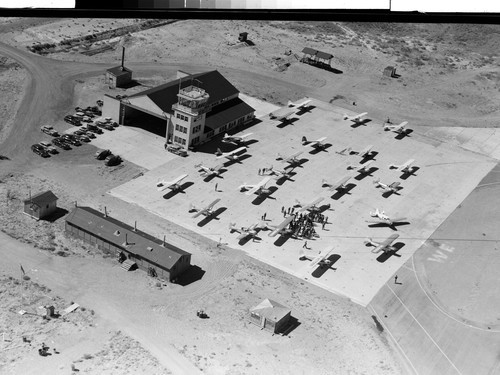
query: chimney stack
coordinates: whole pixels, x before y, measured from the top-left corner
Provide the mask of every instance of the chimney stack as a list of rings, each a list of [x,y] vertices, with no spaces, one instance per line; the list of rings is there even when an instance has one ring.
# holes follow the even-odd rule
[[[124,68],[124,62],[125,48],[126,47],[122,46],[122,56],[121,69],[123,72]]]
[[[137,223],[135,220],[134,225],[134,232],[138,231],[137,230],[136,223]]]
[[[74,203],[75,207],[78,207],[77,202],[76,200]]]
[[[125,238],[126,236],[125,241],[125,245],[128,245],[128,237],[126,232],[125,234]]]
[[[104,210],[104,217],[107,217],[107,209],[105,205]]]
[[[165,247],[165,240],[166,236],[164,234],[163,239],[162,247]]]

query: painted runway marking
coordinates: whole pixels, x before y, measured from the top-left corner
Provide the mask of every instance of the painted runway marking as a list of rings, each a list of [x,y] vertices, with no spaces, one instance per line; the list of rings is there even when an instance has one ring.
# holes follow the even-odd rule
[[[401,299],[399,297],[390,286],[386,284],[387,288],[389,288],[393,294],[399,301],[401,304],[410,315],[421,328],[423,331],[429,338],[439,350],[442,354],[449,362],[453,368],[457,371],[458,374],[462,374],[459,370],[450,359],[443,351],[436,342],[421,324],[411,312]]]
[[[429,300],[435,307],[440,312],[447,317],[457,322],[470,328],[471,328],[483,331],[498,333],[500,332],[500,330],[498,330],[486,329],[469,324],[459,320],[451,315],[438,305],[433,300],[422,285],[418,277],[418,275],[415,269],[414,262],[414,258],[412,255],[412,266],[414,270],[416,280],[419,285],[420,288]]]

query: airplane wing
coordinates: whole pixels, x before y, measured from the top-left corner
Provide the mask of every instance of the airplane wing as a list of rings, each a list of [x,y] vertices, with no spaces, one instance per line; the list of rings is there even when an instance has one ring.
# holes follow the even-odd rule
[[[205,208],[198,210],[199,211],[192,216],[194,218],[195,218],[203,214],[204,215],[206,215],[211,211],[212,207],[220,201],[220,198],[217,198],[207,206]]]
[[[329,190],[333,191],[343,187],[347,181],[352,177],[350,176],[346,176],[344,177],[335,183],[330,186]]]
[[[323,254],[318,254],[312,261],[310,265],[311,268],[315,268],[318,264],[319,263],[325,259],[331,254],[335,247],[331,246],[324,250]]]
[[[379,245],[379,248],[383,250],[385,249],[392,244],[392,242],[396,240],[399,236],[400,235],[395,233],[390,236]]]
[[[410,169],[415,160],[413,159],[408,160],[406,163],[405,162],[401,169],[402,170],[406,170]]]
[[[325,199],[323,197],[319,197],[321,198],[318,198],[312,202],[309,203],[303,206],[299,211],[300,212],[310,209],[310,208],[315,206]]]
[[[239,136],[239,139],[242,140],[252,135],[254,133],[249,133]]]
[[[290,163],[294,161],[299,156],[303,153],[303,151],[299,151],[299,152],[293,154],[285,158],[283,158],[282,162],[286,162]]]
[[[398,217],[396,218],[389,218],[388,221],[390,224],[400,222],[402,222],[408,219],[405,217]]]
[[[251,195],[255,193],[259,188],[265,186],[271,179],[271,177],[269,176],[261,180],[258,184],[255,185],[254,184],[252,188],[245,193],[247,195]]]
[[[398,190],[396,189],[400,186],[400,182],[394,182],[390,184],[389,187],[390,190]]]
[[[212,209],[214,205],[218,203],[221,199],[219,198],[217,198],[206,207],[205,210],[207,210],[207,211]]]
[[[321,143],[327,139],[327,137],[322,137],[316,140],[314,141],[317,143]]]
[[[171,181],[161,181],[158,183],[157,184],[158,191],[162,191],[168,188],[175,188],[178,184],[181,181],[188,176],[188,174],[184,174]]]
[[[301,103],[300,102],[297,106],[296,104],[296,108],[303,108],[307,106],[312,100],[308,99],[310,100],[306,100]]]
[[[245,231],[242,232],[242,233],[237,236],[237,240],[241,240],[245,238],[249,235],[250,235],[250,233]]]
[[[294,219],[294,216],[288,216],[285,220],[278,225],[273,231],[268,234],[269,237],[274,237],[278,234],[281,233],[282,230],[287,227],[290,222]]]

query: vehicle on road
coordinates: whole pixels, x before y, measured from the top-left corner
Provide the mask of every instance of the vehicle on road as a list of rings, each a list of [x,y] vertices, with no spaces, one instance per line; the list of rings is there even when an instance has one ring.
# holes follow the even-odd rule
[[[47,157],[51,156],[49,154],[44,147],[38,144],[35,144],[31,146],[31,150],[35,153],[43,157]]]
[[[39,142],[39,144],[46,149],[49,153],[54,154],[58,153],[58,151],[55,147],[51,145],[51,143],[44,141]]]
[[[59,133],[55,130],[54,130],[52,126],[46,125],[45,125],[41,127],[41,131],[47,134],[55,137],[59,136]]]
[[[117,155],[110,155],[106,158],[105,163],[105,165],[108,166],[115,166],[121,163],[122,161],[121,157]]]
[[[59,138],[55,138],[52,142],[54,145],[65,150],[71,150],[70,144],[69,146],[63,139]]]
[[[108,156],[112,155],[112,152],[108,149],[106,150],[98,150],[95,155],[95,158],[99,160],[103,160],[107,158]]]

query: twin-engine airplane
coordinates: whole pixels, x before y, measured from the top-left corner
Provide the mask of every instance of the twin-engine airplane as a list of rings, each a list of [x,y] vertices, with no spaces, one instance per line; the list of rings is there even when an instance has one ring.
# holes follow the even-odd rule
[[[297,158],[302,154],[302,151],[300,151],[288,156],[284,156],[279,153],[277,155],[276,160],[281,160],[283,164],[284,162],[288,163],[291,165],[297,165],[300,161],[301,160]]]
[[[311,146],[317,149],[324,149],[326,146],[325,142],[324,144],[323,141],[324,141],[328,138],[326,137],[322,137],[318,139],[314,140],[307,140],[307,139],[304,135],[302,138],[302,145],[307,146]]]
[[[264,194],[268,194],[271,192],[270,189],[265,187],[265,186],[271,179],[272,178],[268,176],[263,179],[258,183],[253,185],[244,183],[238,187],[241,190],[249,190],[244,194],[249,195],[256,193],[259,195]]]
[[[320,210],[320,208],[318,205],[320,202],[324,200],[324,197],[319,197],[313,201],[306,203],[300,202],[297,198],[295,201],[297,205],[301,207],[299,211],[297,212],[301,212],[307,210],[312,212],[316,212]]]
[[[384,192],[391,192],[396,193],[401,189],[400,184],[399,182],[394,182],[388,185],[381,182],[379,177],[372,182],[376,185],[377,188],[382,188]]]
[[[314,269],[317,265],[318,266],[322,268],[325,267],[330,268],[332,264],[332,261],[328,259],[328,258],[334,250],[334,246],[331,246],[326,249],[325,249],[323,255],[321,251],[314,258],[308,255],[302,250],[301,250],[299,256],[300,254],[299,260],[310,260],[311,262],[312,263],[308,266]]]
[[[288,103],[288,107],[292,107],[296,109],[301,109],[306,108],[308,107],[312,100],[309,99],[302,102],[297,103],[293,103],[293,102],[289,100]]]
[[[226,132],[222,140],[223,143],[231,143],[237,145],[244,143],[245,143],[247,137],[251,136],[254,133],[248,133],[240,136],[234,135],[229,136]]]
[[[377,207],[375,211],[376,212],[370,212],[370,216],[371,216],[378,219],[372,220],[366,220],[367,223],[385,224],[391,227],[396,223],[402,222],[407,219],[405,218],[407,217],[402,217],[392,218],[387,215],[386,215],[384,211],[380,211]]]
[[[247,237],[251,237],[252,239],[257,238],[258,238],[257,232],[258,233],[257,229],[259,229],[267,227],[267,224],[262,221],[260,221],[255,223],[248,227],[245,227],[237,228],[235,223],[230,223],[229,226],[231,233],[235,231],[236,232],[240,233],[238,237],[237,238],[238,240],[242,240],[246,238]]]
[[[292,233],[292,230],[288,228],[288,225],[293,221],[294,217],[293,215],[286,217],[279,225],[275,226],[270,224],[266,224],[267,227],[273,229],[268,235],[270,237],[274,237],[279,234],[282,235],[286,235]]]
[[[375,248],[370,252],[374,253],[378,253],[382,251],[386,252],[385,253],[397,250],[397,248],[391,245],[399,236],[399,234],[393,234],[390,236],[385,240],[381,242],[377,242],[372,240],[372,238],[365,240],[365,244],[368,245],[375,246]]]
[[[195,168],[198,168],[201,173],[202,177],[206,177],[214,175],[219,176],[221,172],[220,170],[225,166],[222,164],[220,164],[214,167],[207,167],[201,164],[197,164],[196,166],[195,164]]]
[[[357,115],[351,116],[346,115],[348,114],[344,114],[343,119],[352,121],[357,124],[361,124],[365,121],[361,118],[369,113],[365,112],[364,112]]]
[[[194,204],[190,204],[190,207],[189,211],[198,211],[191,218],[195,218],[201,215],[208,216],[206,217],[213,215],[215,211],[214,212],[213,207],[220,201],[220,197],[211,202],[210,204],[203,208],[198,208],[193,205]]]
[[[410,159],[404,163],[400,165],[390,164],[389,167],[391,169],[397,169],[402,172],[405,173],[411,173],[414,169],[415,168],[413,165],[413,164],[415,160],[414,159]]]
[[[334,183],[330,183],[324,179],[322,179],[322,186],[326,186],[328,187],[330,191],[341,190],[345,189],[347,181],[352,177],[350,176],[345,176],[342,178]]]
[[[158,191],[162,191],[168,188],[175,191],[181,189],[181,185],[180,182],[185,179],[188,175],[189,174],[184,174],[171,181],[167,181],[163,180],[157,182],[156,186]]]
[[[406,120],[398,125],[385,124],[383,128],[386,131],[391,131],[401,134],[406,132],[405,127],[408,123]]]
[[[241,147],[229,152],[222,152],[218,147],[216,154],[218,159],[222,158],[226,158],[230,160],[238,160],[242,153],[246,152],[246,147]]]

